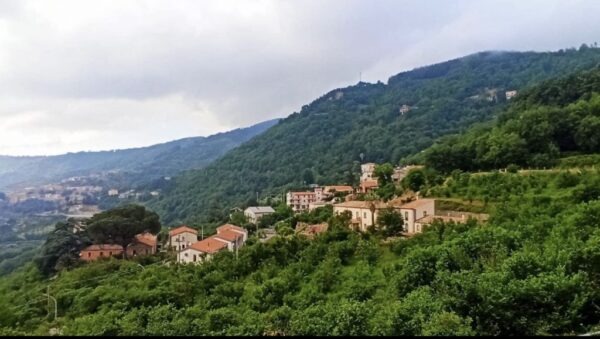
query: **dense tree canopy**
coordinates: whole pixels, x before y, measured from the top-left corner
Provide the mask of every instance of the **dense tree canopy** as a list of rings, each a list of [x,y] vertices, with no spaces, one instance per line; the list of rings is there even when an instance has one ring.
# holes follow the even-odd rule
[[[259,136],[231,151],[205,169],[188,172],[174,179],[173,186],[165,189],[162,195],[148,203],[169,224],[185,222],[194,224],[226,222],[231,207],[243,205],[258,194],[262,198],[281,194],[291,187],[300,187],[312,178],[316,184],[356,184],[360,169],[360,162],[397,163],[405,157],[416,154],[428,147],[440,136],[463,131],[475,123],[489,120],[507,106],[503,91],[515,89],[521,91],[546,79],[578,70],[590,69],[599,63],[600,49],[590,48],[581,50],[565,50],[549,53],[479,53],[458,59],[401,73],[390,78],[387,85],[382,83],[369,84],[362,82],[355,85],[334,90],[322,96]],[[506,149],[520,149],[520,138],[511,137],[510,143],[495,139],[491,141]],[[409,112],[402,114],[398,110],[405,104],[412,108]],[[490,101],[489,89],[495,89],[498,95]],[[472,154],[458,150],[456,154],[467,157]],[[546,161],[540,157],[537,163]]]
[[[547,82],[524,93],[493,125],[474,128],[461,135],[447,137],[426,151],[425,163],[429,166],[447,173],[455,169],[470,170],[485,170],[505,167],[511,164],[529,167],[540,168],[556,165],[561,153],[570,152],[595,153],[600,152],[600,135],[598,131],[600,124],[600,68],[589,72],[581,73],[564,78]]]
[[[142,206],[136,205],[127,205],[102,212],[95,215],[87,221],[86,231],[94,243],[100,243],[118,244],[125,248],[135,239],[135,235],[145,232],[149,232],[155,234],[159,232],[161,228],[158,215]]]

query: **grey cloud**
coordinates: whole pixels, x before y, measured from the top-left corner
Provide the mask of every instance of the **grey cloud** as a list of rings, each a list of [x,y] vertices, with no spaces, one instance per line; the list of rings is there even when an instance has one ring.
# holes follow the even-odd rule
[[[356,83],[359,71],[367,81],[385,80],[393,74],[415,67],[486,49],[547,50],[573,46],[592,41],[600,29],[594,14],[599,12],[600,2],[594,1],[466,1],[362,1],[358,0],[302,1],[178,1],[170,3],[150,1],[74,1],[0,1],[0,116],[22,126],[24,133],[71,133],[87,131],[90,139],[80,138],[75,144],[64,138],[51,145],[40,138],[38,145],[22,148],[28,152],[54,153],[70,150],[125,147],[202,133],[206,134],[287,115],[328,90]],[[0,129],[0,153],[20,153],[18,141],[6,139]],[[124,126],[136,126],[135,139],[128,140]],[[168,128],[156,129],[150,124],[168,124]],[[30,113],[37,112],[35,121],[27,122]],[[98,142],[92,138],[114,139]]]

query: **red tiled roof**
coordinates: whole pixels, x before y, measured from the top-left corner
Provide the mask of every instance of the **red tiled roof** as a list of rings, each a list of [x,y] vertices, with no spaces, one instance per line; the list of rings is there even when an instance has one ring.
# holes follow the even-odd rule
[[[217,229],[217,231],[226,230],[233,230],[242,232],[246,233],[247,232],[246,229],[243,228],[232,224],[226,224],[219,226]]]
[[[228,229],[224,229],[219,231],[218,234],[214,235],[214,237],[220,238],[231,242],[235,241],[240,238],[243,237],[243,234],[238,233]]]
[[[360,183],[360,186],[364,188],[369,188],[378,187],[378,181],[376,180],[368,180]]]
[[[189,232],[197,235],[198,231],[194,229],[184,225],[179,227],[173,229],[169,231],[169,235],[172,236],[174,236],[185,232]]]
[[[433,199],[418,199],[405,204],[400,206],[400,208],[413,209],[419,208],[425,206],[423,205],[432,204],[436,201]]]
[[[190,248],[206,253],[215,253],[227,247],[227,244],[224,242],[214,238],[215,237],[210,237],[200,241],[199,241],[193,244],[188,248]]]
[[[152,247],[156,246],[157,242],[157,236],[147,232],[140,234],[136,235],[136,242]]]
[[[82,252],[85,251],[90,251],[111,250],[122,251],[123,249],[124,248],[120,245],[114,244],[94,244],[96,245],[91,245],[83,249]]]
[[[337,207],[352,208],[369,209],[369,211],[371,207],[371,203],[374,203],[376,208],[379,209],[386,208],[387,206],[386,204],[380,201],[365,201],[354,200],[350,201],[347,201],[335,204],[332,206]]]
[[[352,186],[338,185],[335,185],[331,186],[325,186],[325,191],[329,192],[333,190],[334,190],[337,192],[349,192],[353,191],[353,190]]]

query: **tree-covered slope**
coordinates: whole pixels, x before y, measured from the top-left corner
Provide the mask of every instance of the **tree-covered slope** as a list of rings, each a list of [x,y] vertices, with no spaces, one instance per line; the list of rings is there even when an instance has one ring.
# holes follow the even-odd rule
[[[258,194],[262,197],[281,193],[286,187],[299,185],[312,175],[317,183],[351,183],[356,180],[359,161],[390,162],[396,163],[401,159],[429,147],[439,136],[463,131],[475,123],[488,120],[506,106],[504,91],[515,89],[520,91],[543,80],[578,70],[591,69],[600,62],[600,49],[582,48],[543,53],[527,52],[484,52],[398,74],[390,78],[387,84],[379,83],[373,84],[363,83],[329,92],[285,119],[262,135],[227,153],[224,157],[202,170],[188,172],[176,178],[174,186],[150,205],[169,223],[182,222],[210,222],[224,219],[230,207],[251,201]],[[403,104],[410,106],[411,110],[403,115],[399,111]],[[495,90],[497,99],[489,101]]]
[[[120,171],[127,172],[136,178],[140,177],[149,179],[166,175],[174,175],[184,170],[198,168],[205,166],[233,148],[259,134],[277,123],[277,120],[271,120],[246,128],[236,129],[228,132],[220,133],[207,137],[199,137],[187,138],[147,147],[110,151],[69,153],[64,155],[41,157],[16,157],[0,156],[0,188],[15,185],[31,185],[65,178],[70,176],[87,175],[107,171]]]
[[[237,253],[224,251],[203,265],[165,265],[161,257],[140,258],[132,261],[114,259],[84,264],[80,267],[59,272],[54,279],[48,280],[31,264],[0,280],[0,335],[45,335],[59,331],[65,335],[337,335],[572,335],[600,330],[600,229],[598,223],[600,215],[600,173],[597,169],[578,173],[569,172],[460,174],[431,190],[460,199],[469,194],[478,201],[486,200],[495,207],[487,224],[436,223],[414,237],[383,243],[378,236],[349,231],[347,218],[336,216],[329,219],[330,229],[312,241],[297,236],[276,237],[263,244],[253,237]],[[57,319],[52,308],[48,312],[47,289],[57,302]],[[582,188],[595,188],[595,194],[581,195]]]
[[[550,80],[525,92],[495,121],[472,129],[462,134],[450,136],[442,139],[424,153],[424,162],[429,166],[448,173],[454,169],[469,170],[483,170],[506,167],[511,164],[537,168],[555,166],[561,155],[579,153],[600,153],[600,67],[590,71],[576,73],[563,78]]]

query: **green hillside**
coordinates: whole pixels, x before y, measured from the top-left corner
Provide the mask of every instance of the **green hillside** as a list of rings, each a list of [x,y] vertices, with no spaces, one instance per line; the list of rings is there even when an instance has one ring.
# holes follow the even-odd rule
[[[349,229],[350,216],[315,212],[330,224],[329,229],[312,240],[297,235],[277,236],[264,243],[252,235],[238,253],[223,251],[203,265],[176,265],[173,256],[161,255],[131,260],[110,259],[87,263],[64,260],[59,266],[68,267],[49,279],[32,263],[0,279],[0,335],[197,335],[512,335],[576,335],[600,330],[600,169],[592,167],[600,157],[599,150],[584,147],[575,139],[568,157],[560,159],[551,169],[467,172],[454,167],[442,180],[426,183],[421,190],[423,195],[443,200],[445,204],[485,210],[491,216],[486,223],[471,220],[463,224],[436,221],[421,233],[408,238],[384,239],[381,233],[358,233]],[[505,128],[534,129],[527,117],[532,110],[543,115],[558,108],[570,122],[598,116],[598,69],[572,75],[531,87],[486,131],[474,130],[478,137],[489,138],[497,131],[506,132]],[[79,238],[62,223],[44,246],[48,256],[78,249],[59,245],[64,242],[72,244]],[[56,300],[56,314],[45,295],[48,291]],[[538,123],[552,131],[553,123],[538,118]],[[278,124],[264,135],[277,133],[282,128]],[[561,142],[553,138],[538,139],[546,143]],[[248,143],[261,143],[262,136]],[[222,173],[212,172],[212,177],[219,177]],[[300,119],[301,113],[288,120]]]
[[[554,166],[558,163],[560,157],[568,154],[572,157],[577,154],[591,154],[600,152],[600,67],[591,71],[578,73],[567,77],[545,82],[541,85],[524,92],[515,102],[508,111],[502,114],[495,122],[474,128],[462,134],[445,137],[425,152],[424,161],[428,166],[447,172],[457,169],[473,171],[502,168],[512,164],[524,167],[540,168]],[[590,156],[584,157],[578,156],[589,164]]]
[[[582,196],[582,188],[599,188],[600,172],[596,170],[574,173],[562,172],[461,174],[431,189],[431,193],[487,201],[494,206],[488,224],[437,223],[412,238],[383,243],[378,236],[349,231],[346,218],[334,217],[328,221],[332,228],[312,241],[297,236],[277,237],[264,244],[252,237],[238,253],[222,252],[203,265],[166,265],[160,256],[137,261],[105,260],[62,271],[52,280],[43,277],[34,265],[29,265],[0,280],[0,335],[49,334],[51,330],[67,335],[425,335],[571,335],[600,329],[600,266],[599,191]],[[48,312],[45,294],[49,285],[50,294],[57,299],[57,319],[52,308]]]
[[[279,196],[288,187],[299,187],[312,177],[316,183],[356,183],[360,161],[387,162],[395,163],[428,147],[440,136],[462,132],[475,123],[489,120],[506,107],[505,91],[514,89],[521,91],[544,80],[579,70],[591,69],[600,63],[600,50],[595,48],[579,48],[544,53],[526,52],[484,52],[398,74],[390,78],[387,84],[379,83],[373,84],[363,83],[329,92],[291,115],[263,134],[227,153],[224,157],[202,170],[188,172],[176,178],[175,184],[158,199],[150,203],[151,207],[159,212],[166,223],[190,222],[195,223],[225,221],[229,207],[251,203],[258,193],[260,199],[275,195]],[[402,105],[409,105],[412,109],[404,114],[399,113]]]
[[[69,153],[64,155],[41,157],[18,157],[0,156],[0,189],[17,185],[26,186],[60,180],[72,176],[81,176],[108,171],[120,171],[125,173],[128,181],[141,182],[163,176],[171,176],[188,169],[202,168],[222,155],[229,150],[259,134],[277,123],[276,118],[247,128],[242,128],[206,137],[199,137],[187,138],[147,147],[110,151]]]

